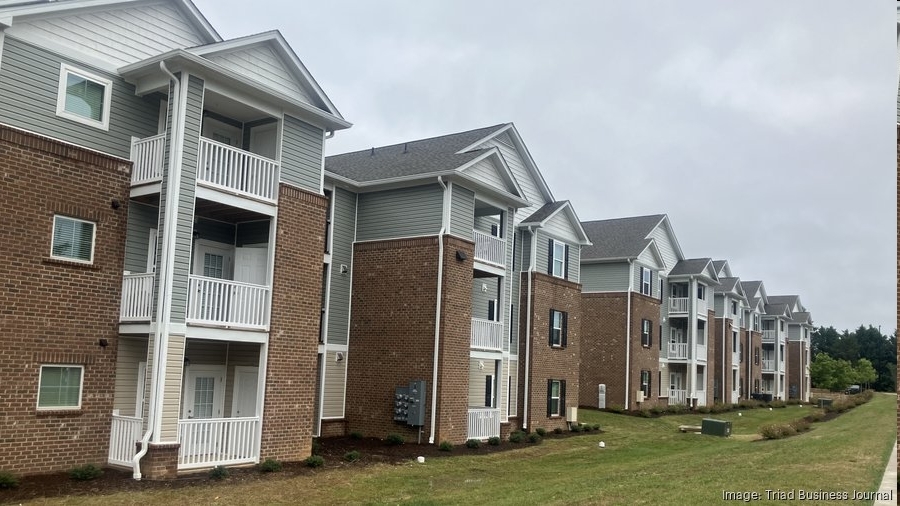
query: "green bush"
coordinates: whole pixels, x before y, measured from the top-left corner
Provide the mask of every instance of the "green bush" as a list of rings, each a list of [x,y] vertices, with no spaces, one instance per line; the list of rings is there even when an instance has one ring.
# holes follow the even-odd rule
[[[453,450],[453,445],[448,441],[443,441],[439,444],[438,448],[440,451],[444,451],[448,452]]]
[[[525,433],[521,431],[515,431],[510,434],[509,438],[509,442],[514,443],[520,443],[524,441],[525,437]]]
[[[573,424],[575,425],[572,425],[570,430],[573,432],[579,433],[583,431],[584,429],[582,425],[578,424]]]
[[[308,467],[315,468],[322,467],[324,464],[324,458],[318,455],[313,455],[305,459],[305,463]]]
[[[775,408],[784,408],[786,407],[786,403],[782,400],[774,400],[768,403],[768,407]]]
[[[488,444],[494,446],[499,446],[501,442],[501,438],[497,436],[493,436],[488,439]]]
[[[592,427],[593,430],[596,431],[600,431],[600,424],[593,424]]]
[[[669,405],[666,410],[669,414],[683,414],[688,412],[688,408],[683,405]]]
[[[102,475],[104,471],[92,464],[87,464],[85,465],[76,467],[71,469],[69,473],[70,478],[77,481],[85,481],[92,480]]]
[[[360,459],[360,452],[355,450],[353,450],[344,454],[343,459],[348,462],[354,462]]]
[[[811,425],[809,421],[805,419],[800,419],[790,422],[790,426],[794,428],[796,432],[804,432],[809,430]]]
[[[782,425],[778,424],[769,424],[761,427],[759,433],[766,439],[781,439],[785,436]]]
[[[650,413],[655,416],[659,416],[663,415],[666,411],[666,408],[662,406],[657,405],[650,408]]]
[[[759,408],[762,404],[761,402],[753,399],[743,399],[738,402],[738,407],[742,409],[752,409]]]
[[[209,475],[210,479],[217,480],[222,480],[228,476],[228,469],[222,466],[217,466],[210,470]]]
[[[580,424],[584,432],[589,432],[593,430],[593,428],[591,425],[587,424]]]
[[[625,409],[623,405],[613,404],[611,404],[607,406],[606,411],[614,413],[622,413],[626,410]]]
[[[731,410],[732,408],[730,404],[718,403],[714,403],[710,408],[710,412],[715,414],[727,412]]]
[[[321,452],[321,446],[318,439],[314,438],[312,441],[311,454],[314,455],[319,455]]]
[[[540,427],[535,430],[535,431],[539,436],[543,437],[546,435],[546,431],[544,428]]]
[[[5,489],[14,488],[18,486],[19,482],[17,477],[11,473],[6,471],[0,471],[0,489]]]
[[[388,445],[395,446],[401,445],[405,443],[405,439],[402,435],[394,433],[387,436],[386,441]]]
[[[699,413],[706,414],[710,413],[711,410],[709,406],[699,406],[694,410]]]
[[[641,409],[637,411],[636,410],[635,414],[640,417],[648,418],[652,417],[652,412],[648,409]]]
[[[480,447],[480,441],[477,439],[468,439],[465,444],[466,444],[466,447],[472,449],[476,449]]]
[[[816,410],[811,413],[804,418],[808,420],[808,421],[813,422],[818,422],[824,419],[824,413],[820,411]]]
[[[537,433],[533,433],[529,434],[528,438],[529,442],[534,443],[539,443],[542,441],[542,437]]]
[[[267,473],[272,472],[277,472],[282,470],[282,463],[272,458],[268,458],[259,465],[260,471]]]
[[[561,434],[564,432],[562,428],[558,427],[557,427],[553,429],[553,432],[556,434]]]
[[[354,431],[349,434],[350,439],[356,440],[360,440],[363,438],[363,434],[358,431]]]
[[[788,405],[798,405],[802,404],[802,401],[798,399],[789,399],[787,402]]]

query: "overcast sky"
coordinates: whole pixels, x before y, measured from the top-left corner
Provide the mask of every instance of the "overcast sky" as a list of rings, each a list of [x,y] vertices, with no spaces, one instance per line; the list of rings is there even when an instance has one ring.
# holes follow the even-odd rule
[[[798,294],[818,325],[855,329],[861,324],[880,326],[887,335],[896,329],[896,230],[895,101],[897,90],[895,1],[848,2],[844,0],[724,2],[718,1],[497,1],[358,1],[194,0],[225,39],[278,28],[346,119],[355,125],[327,142],[327,155],[513,121],[557,200],[571,200],[582,221],[667,212],[686,257],[727,258],[736,276],[744,280],[762,279],[769,294]]]

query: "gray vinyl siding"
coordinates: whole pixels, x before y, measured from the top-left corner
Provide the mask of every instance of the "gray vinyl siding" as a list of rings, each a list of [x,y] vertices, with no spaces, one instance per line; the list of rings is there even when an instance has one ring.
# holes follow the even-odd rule
[[[576,244],[572,244],[569,248],[568,259],[568,280],[576,283],[580,282],[580,246]]]
[[[677,255],[674,246],[669,237],[664,224],[655,228],[651,231],[650,235],[654,240],[666,265],[663,271],[667,274],[678,261]]]
[[[120,414],[126,416],[135,416],[135,408],[137,400],[137,392],[139,363],[148,361],[147,339],[137,339],[120,337],[118,343],[116,367],[114,403],[113,409],[119,410]]]
[[[481,408],[486,407],[485,398],[486,382],[489,375],[496,375],[496,361],[484,360],[480,359],[470,358],[469,371],[469,384],[468,407],[475,408]],[[494,396],[499,407],[499,398],[495,387]],[[481,368],[479,362],[483,362],[485,368]],[[495,376],[495,383],[497,379]]]
[[[467,240],[473,240],[473,224],[476,219],[474,216],[474,192],[466,188],[453,184],[451,193],[450,222],[450,228],[449,233]]]
[[[443,194],[441,187],[436,184],[390,190],[380,192],[360,194],[358,200],[358,215],[356,239],[362,241],[417,236],[435,235],[440,231],[442,224]]]
[[[128,207],[128,219],[126,227],[125,263],[124,270],[133,273],[142,273],[147,272],[148,249],[150,242],[149,233],[151,229],[157,229],[159,211],[157,207],[147,205],[132,201]]]
[[[252,47],[239,49],[232,52],[210,55],[206,58],[240,74],[244,75],[285,95],[294,98],[311,105],[316,105],[309,95],[298,83],[296,79],[286,68],[284,63],[272,50],[268,45],[257,45]]]
[[[135,96],[133,86],[114,76],[7,35],[3,44],[2,67],[0,74],[0,122],[126,159],[130,158],[131,136],[144,137],[156,135],[159,115],[159,99],[157,95],[142,97]],[[60,117],[56,115],[60,70],[62,62],[83,70],[106,77],[112,81],[109,129],[105,130]]]
[[[533,205],[516,210],[515,222],[519,223],[530,215],[546,202],[538,189],[538,185],[531,173],[526,167],[523,158],[514,146],[512,141],[506,132],[491,139],[478,147],[483,149],[493,147],[497,147],[520,186],[526,199]]]
[[[498,286],[500,278],[491,277],[477,278],[473,279],[472,294],[472,318],[488,319],[488,310],[489,300],[498,300]],[[486,286],[486,292],[483,288],[483,285]]]
[[[219,221],[202,218],[197,218],[194,224],[193,232],[196,233],[196,239],[201,239],[226,244],[232,247],[235,243],[235,225]]]
[[[787,324],[787,335],[788,339],[793,340],[801,340],[801,327],[798,325],[793,325]]]
[[[235,244],[239,247],[247,245],[260,244],[269,244],[269,236],[270,222],[267,220],[256,221],[239,223],[236,226],[236,231]]]
[[[342,418],[344,415],[344,399],[346,370],[348,358],[346,352],[343,352],[344,356],[344,360],[339,363],[336,359],[337,351],[328,351],[324,357],[324,385],[322,413],[322,418]]]
[[[724,302],[725,296],[722,294],[715,294],[714,299],[714,303],[713,307],[717,317],[729,316],[731,315],[726,315]]]
[[[626,291],[629,286],[629,271],[627,262],[620,263],[586,264],[581,266],[581,276],[582,290],[585,292],[615,292]]]
[[[281,181],[291,184],[315,193],[320,193],[321,185],[323,154],[323,130],[295,118],[285,115],[283,129],[281,164]]]
[[[509,392],[512,392],[509,402],[509,417],[516,417],[518,414],[517,410],[518,390],[518,360],[510,359],[509,364],[510,377]]]
[[[350,307],[352,268],[352,246],[354,239],[354,227],[356,216],[356,194],[337,187],[332,194],[333,203],[332,254],[328,324],[327,344],[348,344],[348,326]],[[341,274],[340,269],[341,264],[348,266],[348,272]]]
[[[530,269],[532,256],[531,253],[534,241],[533,233],[522,230],[520,233],[521,242],[522,246],[521,251],[522,253],[520,258],[521,262],[517,262],[517,270],[526,271]]]
[[[501,177],[493,161],[489,158],[480,161],[465,170],[464,173],[493,187],[505,192],[509,192],[512,190]]]
[[[546,222],[542,230],[548,235],[571,244],[578,244],[579,238],[565,211],[561,211]]]
[[[652,273],[651,280],[651,296],[655,298],[659,298],[659,272],[655,266],[643,264],[640,262],[633,262],[633,283],[634,291],[641,294],[642,282],[642,268],[646,267],[650,269]]]
[[[510,320],[511,314],[510,307],[510,303],[518,304],[518,300],[514,300],[513,281],[517,276],[512,270],[512,265],[514,253],[513,246],[513,229],[514,209],[508,207],[505,215],[506,219],[504,235],[506,242],[506,277],[503,278],[504,284],[504,297],[501,303],[503,311],[504,332],[510,333]],[[503,343],[503,349],[508,352],[514,344],[505,339],[506,335],[504,335]]]
[[[568,267],[567,280],[575,282],[579,282],[580,268],[580,247],[577,245],[565,240],[547,235],[541,228],[536,231],[537,238],[536,255],[536,271],[541,273],[552,274],[549,270],[549,243],[550,239],[560,240],[568,245],[569,252],[568,257]]]

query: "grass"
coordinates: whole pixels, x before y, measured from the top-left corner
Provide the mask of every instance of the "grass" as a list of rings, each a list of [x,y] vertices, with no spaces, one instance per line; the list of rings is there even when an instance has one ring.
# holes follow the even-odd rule
[[[287,476],[283,473],[258,482],[197,486],[168,491],[131,492],[97,497],[71,497],[46,501],[42,504],[88,504],[207,503],[214,497],[219,504],[256,502],[265,503],[368,504],[481,504],[489,497],[492,504],[710,504],[722,502],[723,483],[732,491],[799,490],[876,491],[896,436],[896,396],[880,393],[871,401],[828,422],[813,424],[812,430],[787,439],[760,441],[759,427],[772,423],[787,423],[812,412],[815,408],[791,406],[783,409],[761,409],[713,415],[682,415],[648,419],[580,409],[580,422],[601,424],[605,432],[560,439],[549,439],[540,445],[520,445],[508,452],[469,456],[465,455],[430,460],[428,464],[390,465],[381,464],[348,469],[325,469],[312,476]],[[698,425],[703,417],[732,420],[734,437],[720,438],[676,431],[679,424]],[[605,440],[606,449],[599,449],[597,443]]]

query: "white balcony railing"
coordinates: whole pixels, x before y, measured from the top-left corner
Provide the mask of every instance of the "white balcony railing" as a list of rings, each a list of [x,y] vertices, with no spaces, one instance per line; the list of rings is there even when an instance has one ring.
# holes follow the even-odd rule
[[[487,439],[491,437],[500,437],[500,409],[492,408],[468,408],[468,431],[467,439]]]
[[[143,273],[139,274],[124,274],[123,279],[122,296],[120,310],[120,321],[126,322],[135,321],[150,321],[152,313],[153,293],[154,273]]]
[[[269,201],[275,200],[279,175],[279,165],[276,161],[221,143],[201,137],[197,176],[198,180],[231,192]]]
[[[503,322],[498,322],[476,318],[472,318],[471,323],[471,339],[470,344],[472,348],[500,351],[502,350]]]
[[[762,371],[765,372],[775,372],[775,362],[777,362],[773,359],[762,359]]]
[[[493,236],[477,230],[473,232],[475,244],[475,260],[500,266],[505,266],[505,239]]]
[[[687,400],[686,390],[669,389],[668,405],[685,405]]]
[[[136,444],[141,438],[142,418],[123,416],[113,414],[112,416],[108,459],[108,463],[131,467],[132,465],[132,459],[137,451]]]
[[[178,421],[178,440],[180,444],[178,460],[178,469],[186,469],[257,462],[259,455],[259,449],[257,443],[260,423],[258,417],[241,418],[195,419],[182,419]]]
[[[134,139],[132,143],[131,154],[131,159],[133,163],[132,174],[132,185],[136,185],[146,183],[159,181],[162,177],[164,165],[165,143],[165,133],[141,139]]]
[[[775,342],[778,336],[777,334],[777,330],[762,330],[762,338],[763,342]]]
[[[688,313],[689,299],[686,297],[670,297],[669,300],[670,301],[669,308],[669,313]]]
[[[688,359],[688,343],[671,343],[670,341],[668,349],[668,359]]]
[[[187,316],[187,323],[256,328],[263,329],[267,327],[269,317],[267,307],[268,287],[254,284],[190,275],[189,280],[189,296]]]

